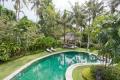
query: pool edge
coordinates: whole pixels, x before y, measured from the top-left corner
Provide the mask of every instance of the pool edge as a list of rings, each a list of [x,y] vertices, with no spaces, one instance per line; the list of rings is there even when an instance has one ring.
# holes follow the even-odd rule
[[[68,67],[66,71],[65,76],[66,80],[73,80],[73,78],[72,74],[74,69],[81,66],[85,66],[96,65],[103,65],[100,63],[77,63],[75,64],[74,64]]]
[[[83,52],[91,54],[94,54],[87,51],[83,51],[69,50],[64,50],[66,51],[62,51],[54,52],[49,54],[35,59],[29,62],[17,69],[18,70],[13,71],[13,73],[12,73],[3,79],[4,80],[10,80],[19,73],[23,70],[29,66],[33,63],[41,59],[51,56],[56,54],[60,54],[64,52],[73,51],[79,52]]]

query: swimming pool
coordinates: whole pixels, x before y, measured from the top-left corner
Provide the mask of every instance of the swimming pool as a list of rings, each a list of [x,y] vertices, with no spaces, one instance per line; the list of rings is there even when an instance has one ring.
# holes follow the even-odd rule
[[[95,63],[100,61],[98,60],[97,60],[96,56],[88,54],[89,53],[81,52],[70,51],[68,52],[63,52],[59,54],[52,55],[39,60],[33,63],[29,66],[13,77],[11,80],[65,80],[65,73],[67,68],[71,65],[77,63]]]

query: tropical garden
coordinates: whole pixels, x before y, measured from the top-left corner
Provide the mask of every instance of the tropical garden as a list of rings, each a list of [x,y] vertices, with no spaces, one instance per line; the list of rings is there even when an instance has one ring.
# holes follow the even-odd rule
[[[0,67],[4,66],[11,67],[7,65],[6,64],[13,61],[14,62],[26,56],[30,56],[33,57],[48,54],[43,52],[48,48],[53,47],[57,49],[64,50],[63,46],[65,43],[65,34],[69,32],[73,33],[77,36],[78,40],[77,39],[76,46],[80,49],[84,49],[88,51],[96,50],[98,55],[104,59],[105,57],[105,62],[107,63],[110,58],[111,62],[109,65],[90,66],[83,68],[85,69],[77,68],[77,69],[75,73],[75,80],[79,80],[80,78],[81,77],[77,74],[81,74],[83,78],[81,79],[86,80],[120,80],[120,9],[119,11],[120,0],[89,0],[84,3],[85,4],[80,4],[76,2],[75,5],[71,5],[71,11],[65,10],[63,12],[57,11],[56,10],[53,4],[52,0],[12,0],[14,3],[14,9],[15,11],[10,10],[4,7],[4,3],[5,3],[9,0],[0,0],[0,53]],[[28,19],[27,16],[20,18],[20,13],[22,13],[22,8],[23,6],[27,8],[35,11],[36,15],[39,20],[37,22],[33,22],[33,21]],[[2,73],[6,74],[0,77],[2,79],[9,74]],[[64,35],[64,39],[62,42],[60,38]],[[1,76],[2,72],[3,68],[0,68],[0,74]],[[15,63],[10,64],[13,66],[14,64]],[[36,54],[39,53],[40,55]],[[23,64],[19,65],[22,66]],[[32,58],[29,59],[32,60]],[[28,5],[33,5],[31,6]]]

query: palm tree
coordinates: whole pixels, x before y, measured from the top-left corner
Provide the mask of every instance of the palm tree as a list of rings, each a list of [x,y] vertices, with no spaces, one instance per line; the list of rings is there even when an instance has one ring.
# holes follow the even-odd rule
[[[80,5],[77,3],[76,2],[74,7],[73,5],[72,8],[73,13],[72,11],[73,22],[76,26],[76,29],[79,33],[80,31],[80,45],[81,47],[82,36],[82,32],[83,30],[81,29],[85,28],[85,16]]]
[[[31,9],[35,11],[36,15],[41,18],[42,18],[43,14],[43,11],[46,7],[47,6],[51,5],[48,3],[52,3],[52,0],[31,0],[29,1],[33,4],[31,8]]]
[[[27,8],[27,0],[13,0],[11,1],[15,1],[15,3],[14,7],[16,11],[16,17],[17,21],[19,18],[20,12],[24,13],[23,12],[22,10],[21,12],[22,5],[23,7],[25,5]]]
[[[103,11],[104,8],[102,0],[100,3],[98,0],[89,0],[89,1],[85,3],[84,10],[84,11],[86,15],[86,22],[88,23],[86,23],[88,27],[87,26],[88,33],[88,37],[87,50],[89,50],[90,42],[90,34],[92,27],[91,29],[92,25],[92,24],[94,20],[96,17],[96,16],[100,15]]]
[[[39,16],[40,13],[41,15],[40,9],[42,4],[40,3],[42,3],[41,0],[33,0],[29,1],[34,5],[31,7],[31,10],[35,9],[34,10],[37,16]]]
[[[113,49],[112,47],[113,57],[113,62],[116,62],[114,61],[118,59],[116,58],[120,56],[119,54],[120,50],[120,35],[119,31],[120,19],[119,15],[117,15],[113,16],[114,19],[111,24],[112,24],[111,28],[112,27],[111,33],[110,33],[112,38],[112,42],[111,40],[112,45]]]
[[[69,13],[69,11],[65,10],[64,9],[64,13],[61,17],[60,15],[60,19],[55,21],[59,22],[57,23],[60,24],[65,28],[63,29],[64,35],[64,45],[66,40],[65,41],[66,28],[67,27],[72,27],[72,17]]]
[[[113,13],[117,10],[116,9],[120,4],[120,0],[110,0],[110,4],[109,4],[111,11],[111,13]]]
[[[102,54],[103,55],[107,55],[106,58],[109,57],[112,59],[112,64],[114,64],[116,62],[120,55],[119,56],[120,48],[120,39],[119,30],[120,20],[119,16],[114,15],[116,16],[110,15],[108,19],[106,19],[102,25],[100,32],[98,35],[99,35],[99,44],[102,44],[100,48],[100,50]]]
[[[105,68],[109,58],[110,59],[111,59],[112,53],[111,54],[112,50],[111,51],[112,44],[111,46],[112,41],[111,43],[112,40],[109,34],[109,31],[105,30],[107,29],[102,28],[101,32],[98,34],[98,38],[99,44],[98,42],[99,46],[99,49],[98,54],[103,57],[103,62],[105,62]]]

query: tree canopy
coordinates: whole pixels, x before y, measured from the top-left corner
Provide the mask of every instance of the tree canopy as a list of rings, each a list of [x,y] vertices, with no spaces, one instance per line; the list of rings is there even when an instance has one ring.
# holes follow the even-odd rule
[[[99,55],[104,56],[111,58],[113,63],[114,63],[118,62],[120,54],[119,52],[120,44],[120,19],[119,10],[116,8],[119,6],[120,2],[119,0],[108,0],[108,2],[107,7],[111,10],[106,10],[106,6],[104,5],[104,1],[94,0],[89,0],[82,4],[75,3],[75,5],[71,5],[71,11],[65,10],[63,12],[59,11],[56,10],[54,4],[53,6],[52,0],[12,0],[16,3],[14,4],[15,12],[7,9],[1,4],[7,2],[3,0],[1,1],[0,12],[0,41],[0,61],[6,61],[17,56],[26,55],[25,52],[32,51],[41,50],[45,50],[45,48],[53,46],[55,47],[59,47],[63,44],[67,44],[65,42],[65,34],[71,32],[73,32],[78,38],[76,42],[76,45],[81,48],[93,49],[97,49],[99,51]],[[34,22],[30,20],[25,16],[24,17],[20,19],[19,16],[22,11],[23,13],[22,9],[23,5],[29,9],[34,9],[37,16],[39,20],[38,22]],[[60,41],[62,36],[64,36],[64,43]],[[32,7],[28,5],[31,3]]]

